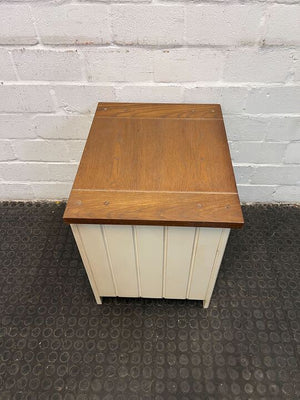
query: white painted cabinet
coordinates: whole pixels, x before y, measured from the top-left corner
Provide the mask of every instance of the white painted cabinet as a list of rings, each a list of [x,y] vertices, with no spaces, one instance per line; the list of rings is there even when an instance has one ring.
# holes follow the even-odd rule
[[[205,308],[209,305],[228,237],[231,228],[241,228],[244,222],[233,171],[220,104],[99,103],[96,111],[63,218],[71,226],[97,302],[101,304],[101,297],[112,296],[202,300]]]
[[[97,303],[101,305],[101,297],[108,296],[189,299],[203,300],[204,308],[209,306],[210,301],[229,234],[230,228],[173,227],[117,225],[71,224],[72,230],[91,284]]]

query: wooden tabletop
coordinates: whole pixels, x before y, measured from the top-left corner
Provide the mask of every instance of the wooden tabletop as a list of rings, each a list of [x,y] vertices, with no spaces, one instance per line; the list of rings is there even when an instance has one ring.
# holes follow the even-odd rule
[[[196,104],[149,104],[127,103],[99,103],[94,118],[64,215],[64,221],[68,223],[84,223],[161,225],[223,227],[238,228],[244,224],[232,166],[220,105]]]

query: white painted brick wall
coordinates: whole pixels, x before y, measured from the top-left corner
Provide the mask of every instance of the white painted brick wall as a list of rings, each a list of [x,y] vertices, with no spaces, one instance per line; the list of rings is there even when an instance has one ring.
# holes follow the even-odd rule
[[[186,7],[186,23],[185,27],[186,35],[186,43],[196,45],[252,45],[258,41],[259,37],[259,29],[263,14],[263,8],[261,4],[249,4],[209,4],[191,5]]]
[[[28,45],[37,44],[38,40],[34,26],[32,16],[29,5],[15,4],[12,5],[8,4],[1,4],[1,12],[0,35],[0,44],[5,44]]]
[[[10,113],[26,112],[30,113],[35,112],[54,112],[55,108],[50,93],[48,85],[40,85],[32,83],[30,84],[15,82],[17,83],[5,82],[0,87],[0,109],[2,113]]]
[[[157,82],[184,82],[207,81],[218,81],[222,75],[224,60],[224,51],[207,49],[203,48],[199,49],[189,48],[181,48],[179,49],[174,49],[160,50],[155,52],[154,61],[154,80]],[[207,68],[208,63],[213,68]]]
[[[76,116],[76,114],[93,114],[99,101],[112,101],[116,100],[115,89],[113,86],[93,85],[86,83],[75,83],[68,85],[61,84],[53,86],[49,89],[53,94],[55,98],[57,107],[57,111],[69,115]]]
[[[296,143],[292,143],[288,144],[286,153],[285,158],[285,162],[289,164],[300,164],[300,142]],[[299,176],[298,177],[299,179]]]
[[[113,39],[116,44],[129,45],[135,44],[140,45],[170,45],[183,44],[184,40],[184,7],[172,4],[166,5],[148,4],[150,5],[112,5],[111,10],[111,19]]]
[[[79,81],[83,80],[83,76],[82,72],[81,63],[77,50],[70,49],[68,50],[52,50],[42,49],[40,50],[23,49],[19,50],[12,50],[11,52],[20,80],[25,81]]]
[[[109,7],[104,4],[88,4],[84,3],[72,4],[61,4],[49,1],[45,1],[46,5],[45,4],[33,1],[31,7],[33,18],[40,36],[41,43],[51,45],[66,45],[75,44],[79,45],[108,44],[111,42],[111,34],[109,14]]]
[[[12,61],[11,56],[8,50],[4,48],[0,49],[1,69],[1,79],[4,80],[10,81],[11,80],[16,80],[17,76],[13,66],[13,62]]]
[[[287,76],[293,64],[293,54],[291,50],[269,49],[256,49],[251,48],[243,49],[237,48],[239,49],[228,50],[224,68],[224,80],[231,82],[255,82],[268,83],[285,82]]]
[[[16,157],[11,144],[8,140],[1,140],[0,143],[0,160],[3,161],[12,160],[16,159]]]
[[[247,142],[242,142],[239,141],[231,143],[231,155],[233,162],[237,163],[260,164],[275,164],[280,163],[284,155],[286,148],[286,144],[282,143],[277,143]]]
[[[0,8],[0,199],[62,199],[68,196],[97,102],[101,101],[221,103],[241,200],[248,202],[300,202],[300,23],[299,0],[208,0],[201,2],[178,0],[85,0],[43,1],[27,0],[17,1],[1,0]]]
[[[124,48],[92,48],[87,50],[83,50],[86,66],[88,80],[97,82],[101,81],[110,82],[115,82],[149,81],[153,82],[153,53],[151,50],[142,48]]]
[[[299,4],[297,5],[274,4],[269,8],[267,12],[266,25],[266,32],[265,43],[269,45],[300,45],[300,21]]]
[[[298,86],[289,85],[284,87],[276,86],[269,87],[263,88],[252,88],[247,99],[245,111],[249,113],[254,113],[259,114],[263,110],[267,113],[299,113],[299,106],[300,92],[300,85]]]

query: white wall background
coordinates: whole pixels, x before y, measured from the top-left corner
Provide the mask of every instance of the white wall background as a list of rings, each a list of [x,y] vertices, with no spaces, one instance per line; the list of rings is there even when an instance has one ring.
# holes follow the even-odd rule
[[[235,0],[191,1],[152,0],[94,1],[20,1],[0,1],[0,199],[62,199],[68,196],[97,101],[113,101],[221,103],[223,109],[241,201],[279,202],[300,202],[300,2],[296,0],[240,1]]]

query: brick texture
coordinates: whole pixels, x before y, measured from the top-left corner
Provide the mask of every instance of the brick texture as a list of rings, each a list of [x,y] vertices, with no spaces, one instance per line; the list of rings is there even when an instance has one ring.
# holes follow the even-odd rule
[[[204,4],[187,6],[186,17],[186,42],[190,44],[199,45],[247,45],[256,43],[258,39],[259,27],[262,16],[262,8],[260,4],[251,5],[251,3],[243,5],[237,4],[223,4]]]
[[[37,29],[40,34],[42,43],[55,45],[77,44],[81,45],[104,44],[110,43],[111,39],[110,30],[109,9],[107,5],[103,4],[60,4],[44,5],[33,2],[32,11],[36,21]]]
[[[38,40],[34,26],[32,16],[28,5],[16,4],[12,5],[8,4],[1,4],[1,12],[0,35],[0,44],[3,45],[30,45],[37,44]]]
[[[26,81],[81,81],[83,77],[82,72],[81,62],[77,51],[72,49],[62,51],[58,50],[27,50],[24,49],[12,51],[12,55],[15,63],[18,74],[21,80]]]
[[[299,0],[208,0],[204,2],[177,0],[146,0],[18,1],[1,0],[0,5],[1,20],[0,29],[0,193],[1,199],[62,199],[68,196],[97,103],[103,101],[221,103],[241,201],[249,202],[300,202],[300,39]]]
[[[265,41],[267,44],[278,45],[300,45],[300,20],[299,5],[278,5],[276,4],[269,8],[268,13],[266,24],[266,36]]]
[[[111,13],[113,38],[116,43],[121,44],[157,45],[170,45],[183,44],[184,38],[184,7],[175,5],[123,5],[112,5],[112,15]]]

